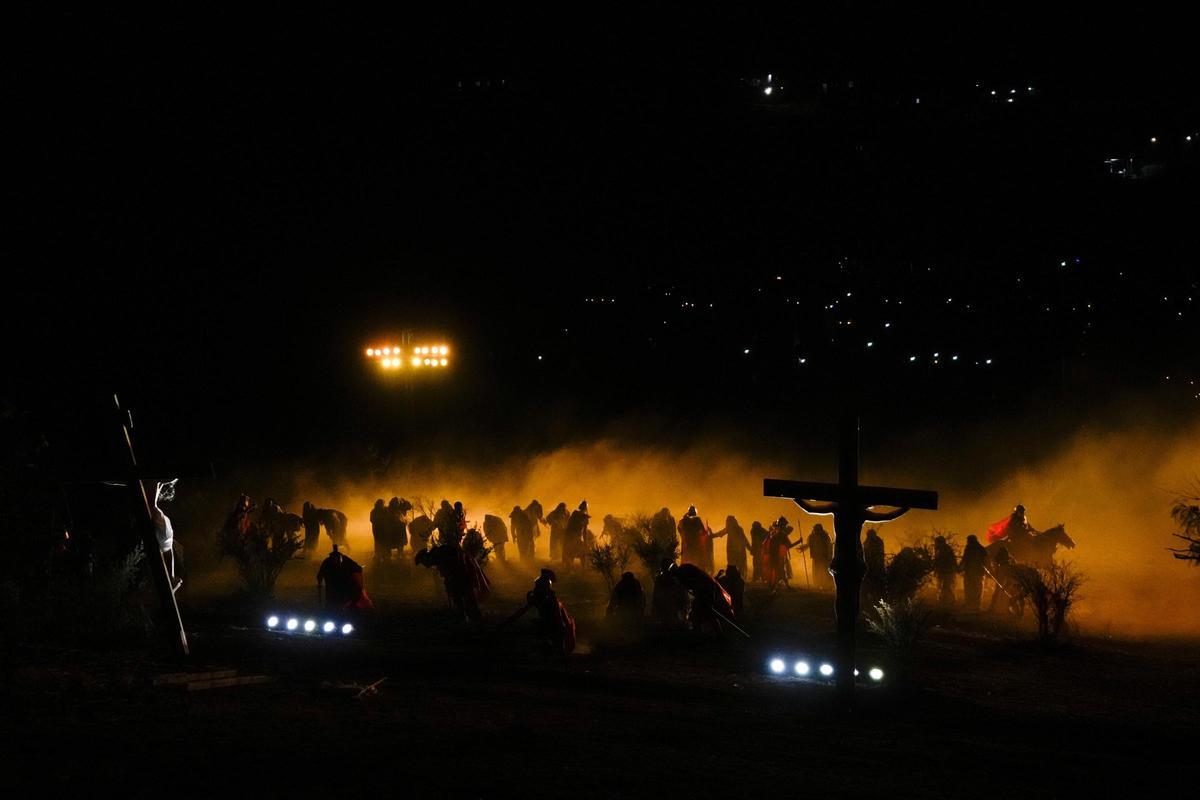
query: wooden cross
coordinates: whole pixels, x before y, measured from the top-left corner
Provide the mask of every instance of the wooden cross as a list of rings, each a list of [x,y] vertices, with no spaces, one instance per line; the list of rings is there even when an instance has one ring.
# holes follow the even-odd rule
[[[113,397],[117,418],[129,456],[127,485],[131,492],[131,500],[138,523],[146,557],[149,561],[149,569],[160,600],[161,610],[159,622],[165,629],[176,651],[183,656],[189,655],[189,646],[170,574],[155,533],[151,502],[145,486],[144,479],[140,472],[131,434],[132,417],[128,410],[122,408],[119,398],[115,393]]]
[[[938,506],[938,493],[930,491],[858,485],[859,440],[859,419],[855,416],[846,416],[839,429],[839,480],[837,484],[773,479],[764,479],[764,496],[793,499],[807,514],[833,515],[835,530],[834,556],[829,568],[835,577],[837,629],[839,642],[836,675],[839,692],[850,698],[854,691],[855,634],[859,611],[859,599],[865,568],[861,542],[861,527],[866,522],[886,522],[897,518],[912,508],[936,510]],[[890,512],[875,512],[875,506],[891,506],[897,509]],[[827,505],[817,505],[810,501],[824,501]]]

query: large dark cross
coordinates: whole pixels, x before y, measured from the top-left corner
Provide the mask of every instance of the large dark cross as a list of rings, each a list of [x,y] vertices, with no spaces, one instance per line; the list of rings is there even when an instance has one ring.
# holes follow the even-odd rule
[[[127,479],[134,516],[149,564],[149,569],[160,603],[159,624],[178,653],[184,656],[189,655],[189,645],[169,571],[154,530],[154,518],[150,499],[146,489],[145,478],[141,473],[135,451],[131,432],[132,418],[130,412],[122,407],[118,397],[114,393],[113,397],[118,422],[121,427],[122,438],[129,455]]]
[[[764,496],[793,499],[807,514],[833,515],[835,530],[834,556],[829,568],[835,578],[838,643],[836,678],[839,691],[846,697],[852,696],[855,684],[855,635],[859,611],[861,584],[866,570],[861,541],[861,527],[866,522],[886,522],[897,518],[912,508],[936,510],[938,506],[938,493],[930,491],[859,485],[859,419],[850,415],[842,422],[839,433],[839,480],[837,484],[773,479],[764,479]],[[875,506],[888,506],[896,509],[889,512],[876,512]],[[825,501],[823,506],[811,501]]]

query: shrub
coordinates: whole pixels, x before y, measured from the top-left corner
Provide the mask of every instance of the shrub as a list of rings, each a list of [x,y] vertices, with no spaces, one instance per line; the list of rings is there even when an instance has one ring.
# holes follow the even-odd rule
[[[650,517],[645,515],[637,515],[630,519],[625,529],[624,535],[632,544],[633,551],[651,575],[657,574],[664,559],[674,561],[678,558],[679,548],[679,540],[677,534],[671,534],[668,538],[663,531],[657,537],[652,530]]]
[[[881,599],[872,609],[866,620],[868,629],[880,637],[888,648],[897,651],[906,651],[912,649],[921,639],[931,623],[933,611],[911,596],[893,604]]]
[[[274,586],[284,566],[303,546],[303,539],[298,531],[272,531],[265,525],[255,522],[250,525],[248,531],[243,535],[235,528],[223,528],[218,537],[220,554],[233,560],[248,593],[255,598],[267,598],[273,595]]]
[[[623,572],[630,558],[630,553],[628,548],[611,544],[606,544],[602,546],[592,546],[589,550],[589,566],[604,577],[610,592],[616,584],[619,574]]]
[[[490,554],[494,548],[488,546],[484,537],[478,528],[474,526],[467,530],[462,541],[462,547],[465,552],[472,557],[482,566],[486,566]]]
[[[1172,535],[1187,543],[1186,547],[1178,548],[1168,548],[1176,559],[1189,561],[1194,565],[1200,566],[1200,496],[1185,497],[1178,498],[1171,511],[1171,517],[1181,530]]]
[[[902,548],[887,564],[884,571],[884,598],[893,608],[907,601],[911,601],[928,582],[933,575],[933,558],[931,546],[916,545]]]
[[[1079,589],[1086,579],[1085,575],[1074,568],[1070,562],[1051,562],[1048,566],[1040,567],[1021,565],[1013,569],[1015,582],[1034,612],[1038,625],[1038,640],[1049,643],[1056,642],[1067,629],[1069,616],[1075,604],[1080,600]]]

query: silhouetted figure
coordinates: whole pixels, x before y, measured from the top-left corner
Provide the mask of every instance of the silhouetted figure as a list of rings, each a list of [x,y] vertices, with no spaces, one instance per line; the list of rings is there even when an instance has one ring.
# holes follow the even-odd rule
[[[454,510],[448,500],[443,499],[434,514],[433,522],[438,534],[438,544],[458,544],[461,538],[457,533],[457,523]]]
[[[224,526],[226,530],[235,531],[243,537],[248,533],[251,523],[250,516],[256,507],[249,495],[241,494],[233,509],[227,517]]]
[[[564,566],[570,566],[578,559],[580,566],[585,566],[587,555],[587,526],[590,519],[586,499],[580,503],[578,508],[570,514],[563,535],[562,545]]]
[[[716,579],[729,595],[735,614],[740,616],[743,610],[745,583],[742,573],[736,564],[730,564],[726,569],[718,573]]]
[[[266,498],[260,514],[260,523],[266,527],[272,541],[278,541],[305,528],[305,546],[306,552],[311,552],[316,547],[319,537],[319,527],[315,534],[308,531],[301,516],[287,512],[275,501],[271,498]]]
[[[752,524],[750,532],[752,567],[753,566],[752,581],[764,581],[763,555],[765,548],[765,542],[770,534],[757,519]]]
[[[509,516],[512,535],[517,547],[518,555],[521,561],[531,561],[534,557],[535,535],[534,523],[529,517],[526,511],[519,506],[514,506]]]
[[[538,614],[534,627],[547,652],[564,657],[574,651],[576,644],[576,628],[574,620],[562,602],[558,599],[553,587],[556,577],[553,571],[543,568],[534,583],[533,589],[527,593],[525,604],[503,623],[502,627],[520,617],[530,609],[535,609]]]
[[[794,529],[782,515],[772,526],[764,543],[761,563],[764,573],[764,581],[769,589],[773,589],[781,582],[788,588],[790,577],[790,549],[797,546],[803,546],[800,541],[792,542],[788,536]]]
[[[649,524],[651,537],[656,541],[662,543],[667,543],[676,538],[677,530],[676,520],[672,515],[668,508],[664,507],[652,516]]]
[[[436,529],[436,523],[426,515],[422,514],[416,517],[408,524],[409,542],[414,551],[419,551],[427,548],[433,533]]]
[[[684,590],[691,594],[690,612],[687,619],[693,629],[698,631],[707,629],[718,635],[722,632],[724,623],[733,619],[735,615],[729,594],[718,581],[698,566],[685,563],[670,568],[671,575]]]
[[[740,575],[746,574],[747,566],[747,553],[751,547],[751,543],[742,527],[738,523],[735,517],[731,515],[726,518],[725,527],[711,535],[714,539],[724,537],[726,541],[726,552],[727,566],[737,566]]]
[[[543,508],[540,502],[534,499],[524,509],[525,513],[529,520],[533,530],[533,539],[535,540],[541,536],[541,526],[548,524],[545,519]],[[534,547],[531,551],[531,559],[536,548]]]
[[[673,576],[672,570],[675,565],[670,559],[663,559],[658,573],[655,577],[652,598],[653,615],[656,621],[668,627],[678,626],[684,618],[687,608],[687,592]]]
[[[342,512],[334,509],[318,508],[310,502],[305,502],[302,511],[302,516],[306,533],[306,542],[317,542],[322,525],[333,543],[343,549],[349,549],[347,542],[347,516]]]
[[[968,535],[960,563],[960,568],[963,574],[964,592],[964,605],[971,610],[978,610],[980,606],[983,587],[983,581],[988,559],[987,552],[974,534]]]
[[[409,543],[407,516],[408,512],[412,510],[412,505],[407,501],[394,496],[387,505],[387,509],[389,521],[388,530],[388,546],[396,548],[398,555],[403,555],[403,550]]]
[[[387,562],[390,558],[391,519],[383,499],[379,498],[375,502],[369,515],[374,545],[373,559],[377,562]]]
[[[464,507],[461,501],[456,501],[453,506],[454,536],[457,542],[461,545],[462,541],[466,534],[468,525]]]
[[[451,605],[465,616],[467,620],[474,621],[480,618],[479,604],[490,594],[490,582],[477,561],[466,553],[456,544],[440,544],[432,548],[416,553],[415,564],[437,569],[442,578],[447,598]]]
[[[508,530],[501,518],[487,513],[484,518],[483,527],[484,536],[493,547],[494,552],[501,563],[505,562],[505,545],[509,540]]]
[[[550,529],[550,539],[549,543],[551,560],[561,560],[564,556],[563,545],[566,529],[571,515],[567,508],[565,502],[561,502],[544,518]]]
[[[813,566],[813,583],[816,588],[826,590],[832,587],[832,576],[829,569],[833,553],[832,540],[821,524],[816,523],[807,539],[808,550]]]
[[[955,600],[954,589],[958,568],[958,559],[944,537],[939,535],[934,538],[933,568],[938,586],[940,604],[949,606],[954,604]]]
[[[623,627],[630,628],[640,626],[644,618],[646,600],[642,585],[631,572],[625,572],[612,590],[609,603],[606,610],[606,618]]]
[[[877,529],[869,529],[863,544],[865,570],[862,587],[862,593],[867,605],[872,606],[883,598],[885,585],[885,554],[884,543]]]
[[[317,574],[318,592],[324,586],[325,606],[331,610],[372,610],[373,605],[365,590],[362,567],[350,558],[339,551],[339,546],[334,544],[330,555],[322,563]]]
[[[686,513],[679,521],[677,525],[681,549],[681,562],[695,565],[707,572],[711,572],[712,566],[709,554],[710,549],[709,544],[710,538],[707,527],[699,517],[694,505],[689,507]]]
[[[1004,540],[1011,557],[1021,558],[1021,554],[1027,550],[1036,533],[1035,529],[1027,522],[1025,506],[1018,503],[1008,517],[988,527],[988,543]]]

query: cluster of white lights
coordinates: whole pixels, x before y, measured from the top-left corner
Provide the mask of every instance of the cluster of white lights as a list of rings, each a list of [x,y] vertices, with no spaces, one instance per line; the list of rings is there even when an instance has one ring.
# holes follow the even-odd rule
[[[384,369],[398,369],[406,367],[418,368],[425,367],[447,367],[448,363],[449,347],[444,345],[431,345],[412,348],[407,357],[399,346],[370,347],[366,349],[366,356],[379,362]]]
[[[286,631],[293,632],[301,629],[306,633],[315,633],[318,628],[318,624],[316,620],[309,618],[302,622],[296,617],[288,617],[285,622],[277,615],[270,615],[266,621],[267,628],[274,631],[280,629],[281,624]],[[350,622],[343,623],[339,626],[335,621],[327,620],[320,626],[320,630],[326,634],[333,634],[340,630],[341,635],[350,635],[354,630],[354,626]]]
[[[783,657],[775,656],[768,663],[768,669],[772,674],[781,676],[789,673],[788,663]],[[799,659],[793,662],[791,672],[798,677],[807,677],[812,674],[813,668],[807,660]],[[827,662],[820,662],[816,670],[823,678],[831,678],[835,671],[833,665]],[[875,682],[881,682],[885,676],[882,668],[874,667],[867,672],[869,678]],[[855,668],[854,675],[859,677],[859,671]]]

